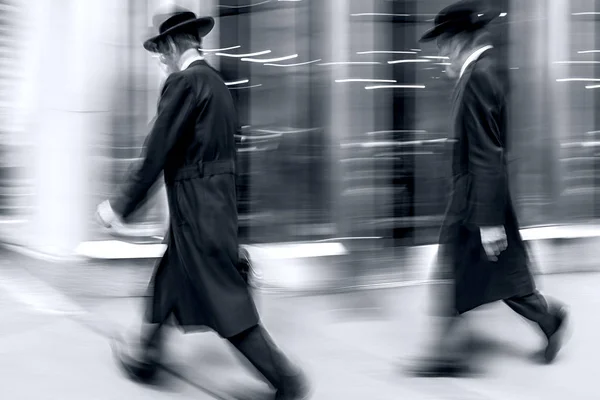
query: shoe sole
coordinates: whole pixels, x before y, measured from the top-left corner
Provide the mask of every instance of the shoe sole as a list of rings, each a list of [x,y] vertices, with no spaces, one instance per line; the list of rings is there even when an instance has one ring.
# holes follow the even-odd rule
[[[453,378],[468,377],[473,375],[471,372],[462,370],[444,369],[445,370],[429,371],[421,371],[409,373],[411,377],[418,378]]]
[[[437,366],[433,365],[430,367],[425,366],[421,368],[418,367],[405,369],[405,372],[410,376],[417,378],[433,378],[456,377],[466,377],[475,375],[474,371],[470,367],[465,365],[458,367],[453,365],[449,365]]]
[[[139,383],[148,385],[152,384],[157,374],[158,367],[152,372],[143,376],[135,372],[134,368],[132,368],[128,362],[128,359],[133,362],[134,361],[122,348],[124,342],[122,338],[113,337],[110,341],[111,350],[116,363],[121,371],[132,381]]]
[[[304,394],[297,397],[291,398],[277,398],[276,396],[275,400],[282,400],[280,399],[289,400],[308,400],[313,397],[313,392],[314,391],[310,390],[308,392]]]
[[[545,361],[548,364],[553,362],[562,348],[563,347],[567,329],[569,324],[569,314],[565,309],[563,312],[563,318],[559,327],[555,333],[549,338],[549,342],[544,355]]]
[[[314,391],[314,387],[311,383],[310,385],[311,380],[307,380],[309,379],[305,377],[303,379],[304,382],[301,388],[301,393],[298,395],[294,397],[275,397],[275,400],[285,399],[286,400],[307,400],[313,397]]]

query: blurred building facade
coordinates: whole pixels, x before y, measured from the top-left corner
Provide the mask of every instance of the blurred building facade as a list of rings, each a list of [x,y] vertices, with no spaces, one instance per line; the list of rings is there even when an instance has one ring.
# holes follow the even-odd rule
[[[389,246],[434,243],[446,203],[450,137],[448,115],[452,84],[444,76],[445,60],[437,58],[435,45],[420,46],[416,40],[430,24],[436,12],[453,1],[439,0],[386,1],[346,0],[254,1],[246,0],[182,1],[177,2],[199,13],[216,17],[218,25],[204,44],[207,60],[221,71],[232,92],[239,112],[240,225],[243,242],[299,241],[343,237],[382,237]],[[96,204],[110,195],[138,155],[152,119],[162,79],[155,61],[140,45],[151,24],[151,14],[163,1],[107,0],[29,1],[0,1],[0,29],[11,33],[0,44],[3,54],[0,72],[3,90],[2,104],[0,209],[6,236],[53,253],[67,252],[81,241],[105,238],[92,222]],[[600,8],[593,0],[489,1],[501,15],[492,25],[510,93],[511,172],[514,179],[513,195],[524,226],[594,220],[598,213],[599,122],[595,110],[599,102],[597,20]],[[160,236],[168,218],[164,193],[160,190],[135,218],[144,237]]]

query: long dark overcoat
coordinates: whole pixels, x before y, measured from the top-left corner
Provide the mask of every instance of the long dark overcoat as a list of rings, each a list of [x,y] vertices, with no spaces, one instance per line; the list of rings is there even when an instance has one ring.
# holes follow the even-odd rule
[[[453,311],[460,314],[487,303],[532,293],[536,289],[529,268],[529,259],[526,246],[521,237],[509,190],[506,156],[507,130],[507,118],[506,93],[495,65],[493,49],[484,52],[479,59],[470,65],[458,82],[453,93],[452,118],[454,136],[452,153],[452,191],[440,235],[440,247],[438,255],[441,269],[446,266],[454,285]],[[507,236],[508,246],[495,263],[489,260],[482,246],[479,227],[504,225]]]
[[[259,318],[248,288],[236,267],[238,259],[238,224],[235,177],[236,150],[234,136],[237,130],[237,115],[229,90],[218,73],[203,60],[195,62],[185,70],[170,74],[163,87],[153,128],[146,141],[142,162],[133,169],[121,195],[111,202],[115,211],[125,219],[140,205],[159,176],[164,171],[170,215],[170,226],[166,241],[168,245],[166,253],[156,267],[150,286],[151,295],[147,318],[150,323],[163,323],[171,314],[185,331],[210,328],[225,338],[233,336],[257,324]]]

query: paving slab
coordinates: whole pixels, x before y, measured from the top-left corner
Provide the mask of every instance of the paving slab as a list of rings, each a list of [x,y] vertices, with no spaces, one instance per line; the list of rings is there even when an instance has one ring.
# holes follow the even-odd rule
[[[63,317],[60,321],[18,335],[4,336],[0,340],[0,397],[4,399],[24,400],[53,399],[59,400],[78,399],[100,400],[117,399],[213,399],[181,380],[172,379],[159,390],[135,384],[125,379],[115,367],[107,340],[72,320]]]
[[[469,315],[468,324],[478,342],[477,365],[482,371],[477,377],[464,379],[414,379],[405,375],[401,369],[411,357],[423,353],[425,342],[437,332],[426,313],[430,300],[430,286],[425,285],[313,296],[296,296],[257,292],[256,300],[264,322],[277,343],[306,369],[315,385],[314,399],[455,399],[465,400],[596,399],[597,361],[600,356],[600,348],[597,344],[600,274],[581,273],[538,276],[538,284],[542,291],[565,302],[571,309],[573,322],[570,340],[555,364],[547,366],[534,363],[533,356],[543,343],[535,329],[501,303],[480,308]],[[210,332],[185,335],[174,329],[170,334],[166,364],[170,384],[159,390],[136,385],[123,378],[114,366],[107,339],[112,333],[136,333],[139,328],[143,298],[99,298],[78,308],[51,288],[6,268],[0,272],[0,358],[0,398],[15,399],[96,399],[147,399],[178,398],[246,400],[268,398],[270,390],[226,342]],[[37,294],[35,302],[28,294]]]

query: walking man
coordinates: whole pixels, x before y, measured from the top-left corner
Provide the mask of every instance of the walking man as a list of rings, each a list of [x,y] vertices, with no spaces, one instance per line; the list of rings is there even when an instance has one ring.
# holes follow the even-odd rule
[[[467,365],[451,343],[457,339],[456,330],[460,325],[461,315],[482,305],[501,300],[516,312],[539,326],[546,339],[544,357],[547,362],[552,362],[561,348],[567,313],[564,307],[549,304],[537,290],[529,268],[528,252],[520,235],[518,223],[509,192],[506,152],[507,131],[505,90],[502,84],[489,34],[485,28],[494,16],[484,13],[475,1],[461,1],[442,10],[435,19],[435,26],[422,37],[421,41],[436,40],[441,55],[449,58],[450,65],[445,69],[449,77],[457,80],[453,95],[452,114],[452,127],[454,135],[452,163],[453,188],[440,235],[440,246],[438,254],[438,270],[453,282],[453,294],[442,308],[446,319],[433,357],[423,362],[413,371],[418,375],[443,375],[464,372]]]
[[[234,136],[237,129],[236,111],[229,90],[220,76],[203,58],[201,48],[202,39],[215,27],[212,17],[197,18],[193,12],[178,6],[170,6],[168,10],[154,15],[153,23],[159,34],[144,42],[145,50],[158,54],[168,77],[162,90],[153,127],[146,141],[142,162],[134,168],[120,196],[98,206],[98,217],[106,227],[118,226],[136,210],[162,172],[166,184],[170,218],[166,252],[154,271],[150,289],[151,293],[138,352],[118,348],[117,355],[121,366],[131,378],[146,382],[152,380],[160,361],[163,342],[163,327],[171,316],[186,333],[208,327],[235,346],[268,381],[276,391],[276,399],[304,399],[308,397],[307,383],[302,374],[273,343],[262,326],[246,282],[236,267],[238,260],[238,226],[235,177],[236,150]]]

